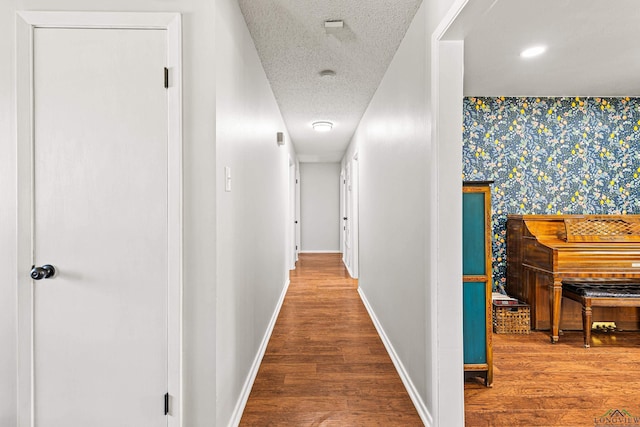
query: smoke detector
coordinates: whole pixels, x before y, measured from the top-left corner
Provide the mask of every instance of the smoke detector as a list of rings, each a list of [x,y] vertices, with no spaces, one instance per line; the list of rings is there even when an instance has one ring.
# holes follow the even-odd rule
[[[336,76],[336,72],[334,70],[328,69],[324,69],[326,70],[322,70],[319,74],[322,79],[331,79],[335,77]]]
[[[335,29],[342,29],[344,26],[344,22],[341,20],[328,20],[324,22],[324,27],[326,30]]]

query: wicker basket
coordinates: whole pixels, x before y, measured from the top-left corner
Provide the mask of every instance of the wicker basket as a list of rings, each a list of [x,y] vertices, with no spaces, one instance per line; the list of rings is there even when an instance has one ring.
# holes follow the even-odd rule
[[[493,301],[493,329],[494,333],[503,334],[530,334],[530,305],[520,302],[516,304],[512,303],[501,303],[501,301]]]

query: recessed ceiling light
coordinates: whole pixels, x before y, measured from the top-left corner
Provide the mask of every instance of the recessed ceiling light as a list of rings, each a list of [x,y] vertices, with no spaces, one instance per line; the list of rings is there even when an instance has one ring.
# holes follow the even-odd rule
[[[534,57],[540,55],[546,51],[546,46],[538,45],[540,46],[534,46],[526,49],[521,52],[520,55],[523,58],[529,58]]]
[[[315,131],[320,132],[328,132],[332,130],[333,124],[333,123],[326,121],[319,121],[312,123],[312,126]]]
[[[322,71],[318,74],[324,79],[330,79],[335,77],[336,76],[336,72],[332,70],[328,69]]]

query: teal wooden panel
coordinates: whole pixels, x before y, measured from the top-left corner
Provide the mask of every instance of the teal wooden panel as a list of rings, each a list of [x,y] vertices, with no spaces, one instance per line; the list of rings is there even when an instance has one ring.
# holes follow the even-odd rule
[[[463,275],[484,275],[486,272],[485,231],[485,197],[484,193],[463,193]]]
[[[486,286],[485,282],[465,282],[463,285],[463,338],[464,360],[464,364],[474,364],[487,363],[486,350]]]

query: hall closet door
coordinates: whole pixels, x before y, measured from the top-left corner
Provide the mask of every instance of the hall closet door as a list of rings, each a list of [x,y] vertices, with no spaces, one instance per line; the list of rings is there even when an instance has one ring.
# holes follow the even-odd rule
[[[169,106],[166,76],[168,44],[167,29],[92,28],[33,26],[31,34],[32,67],[32,136],[28,162],[21,162],[21,168],[29,170],[30,186],[22,179],[20,191],[31,193],[20,217],[30,222],[30,231],[21,226],[20,243],[28,246],[29,266],[20,265],[20,373],[30,376],[30,385],[20,378],[20,424],[46,427],[169,426],[170,402],[170,375],[175,375],[175,361],[170,359],[170,341],[175,342],[175,294],[176,284],[175,218],[175,151],[169,148]]]

